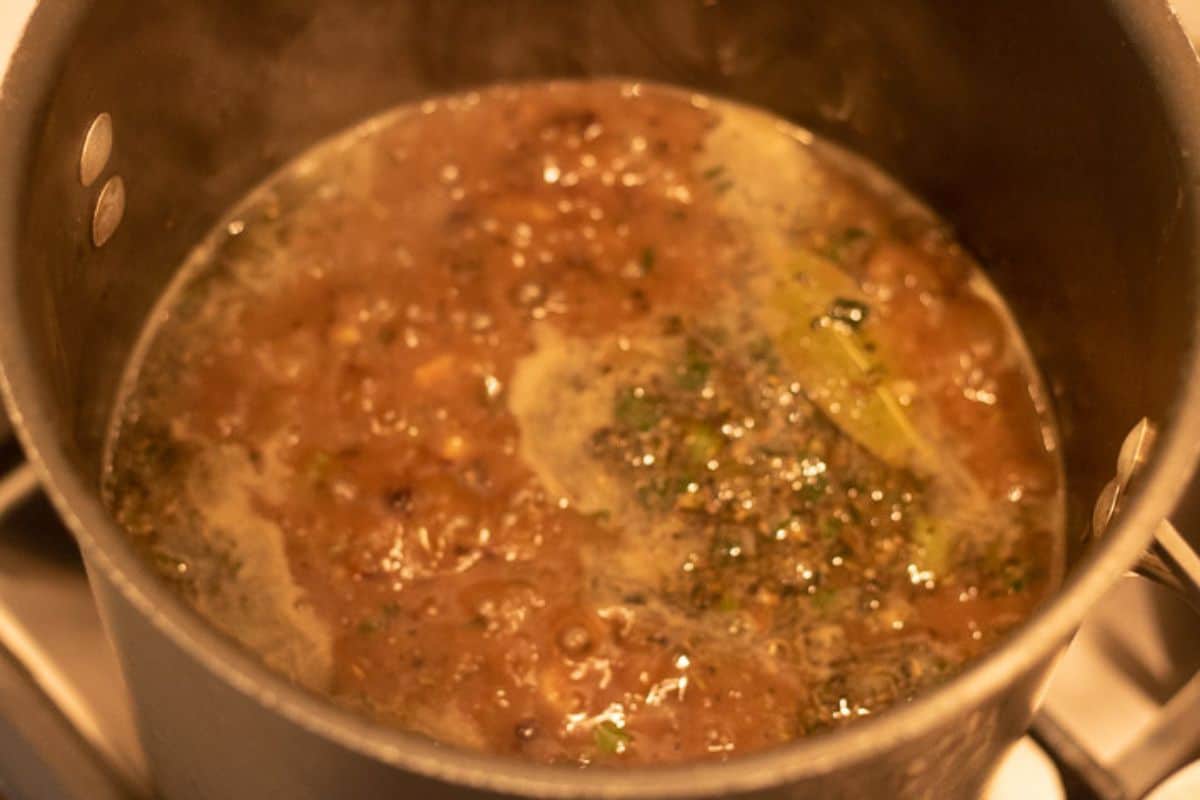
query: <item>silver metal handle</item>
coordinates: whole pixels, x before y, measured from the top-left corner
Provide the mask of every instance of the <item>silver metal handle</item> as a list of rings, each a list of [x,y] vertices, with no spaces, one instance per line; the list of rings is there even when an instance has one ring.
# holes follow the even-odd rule
[[[1183,597],[1196,612],[1200,615],[1200,557],[1169,520],[1163,520],[1156,531],[1155,540],[1134,566],[1134,572],[1170,588]],[[1115,515],[1137,474],[1149,458],[1156,438],[1155,425],[1143,417],[1133,428],[1122,443],[1117,460],[1115,476],[1102,490],[1093,510],[1091,535],[1101,536]]]
[[[1196,613],[1200,615],[1200,557],[1169,520],[1163,520],[1155,533],[1155,540],[1133,569],[1137,574],[1161,584],[1173,590],[1186,600]]]
[[[1138,738],[1137,743],[1103,766],[1070,735],[1049,709],[1040,711],[1034,723],[1034,734],[1060,765],[1068,769],[1101,800],[1130,800],[1143,797],[1164,779],[1193,758],[1198,744],[1196,719],[1200,718],[1200,676],[1198,672],[1172,696]],[[1200,556],[1169,520],[1163,520],[1156,529],[1154,541],[1133,567],[1133,573],[1167,587],[1184,600],[1200,616]],[[1142,466],[1147,462],[1154,444],[1156,431],[1152,423],[1144,418],[1132,429],[1123,442],[1116,464],[1116,475],[1102,490],[1093,510],[1091,535],[1100,536],[1106,530]]]

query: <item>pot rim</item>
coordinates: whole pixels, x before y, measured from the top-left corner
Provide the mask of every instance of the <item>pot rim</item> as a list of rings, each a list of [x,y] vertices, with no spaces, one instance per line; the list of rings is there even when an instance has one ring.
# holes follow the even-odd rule
[[[315,734],[389,765],[452,783],[492,791],[541,797],[682,798],[751,791],[824,773],[873,757],[898,743],[941,725],[1004,690],[1014,677],[1027,674],[1063,647],[1086,613],[1149,544],[1155,528],[1184,493],[1200,453],[1200,318],[1194,321],[1190,354],[1182,368],[1183,383],[1142,484],[1100,543],[1077,565],[1060,591],[1000,646],[974,663],[948,683],[899,708],[833,732],[738,757],[729,762],[580,770],[460,750],[362,718],[315,694],[290,684],[201,618],[145,567],[87,482],[72,470],[68,453],[36,382],[32,347],[15,323],[0,324],[0,389],[13,426],[48,495],[86,555],[89,570],[102,574],[154,627],[214,675],[265,708]],[[16,261],[28,164],[35,149],[45,98],[34,92],[53,85],[59,63],[41,54],[66,52],[76,24],[90,4],[85,0],[42,1],[37,5],[0,86],[0,287],[0,320],[20,320],[15,291]],[[1187,192],[1200,185],[1200,103],[1200,71],[1190,45],[1167,2],[1111,0],[1111,9],[1154,80],[1178,140],[1186,145],[1181,156]],[[1200,198],[1194,199],[1189,222],[1200,232]],[[1192,244],[1193,268],[1200,274],[1200,254]]]

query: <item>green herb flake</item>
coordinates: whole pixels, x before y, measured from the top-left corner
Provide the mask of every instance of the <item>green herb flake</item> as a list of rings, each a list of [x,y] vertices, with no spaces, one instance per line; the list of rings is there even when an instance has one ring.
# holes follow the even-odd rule
[[[621,426],[638,431],[648,431],[657,423],[661,416],[661,410],[658,403],[643,394],[639,395],[635,390],[627,390],[617,394],[614,404],[614,419]]]
[[[855,226],[851,226],[830,237],[829,242],[822,254],[833,261],[841,263],[856,245],[870,238],[871,234],[863,228]]]
[[[802,499],[812,503],[819,501],[825,496],[828,486],[828,480],[823,476],[817,476],[807,481],[798,492]]]
[[[820,588],[814,593],[810,595],[813,607],[818,611],[824,613],[831,610],[832,605],[836,598],[837,594],[836,590],[829,588]]]
[[[708,364],[703,362],[691,362],[681,368],[679,376],[679,385],[686,390],[697,390],[703,388],[706,383],[710,369]]]
[[[718,430],[711,425],[698,421],[687,425],[685,433],[684,444],[688,462],[694,466],[705,465],[719,454],[724,443],[723,438]]]
[[[640,256],[640,264],[644,275],[648,274],[654,269],[656,261],[656,250],[651,246],[647,246],[642,249]]]
[[[610,720],[603,720],[593,728],[593,736],[596,747],[604,753],[619,755],[627,751],[633,740],[632,735],[622,727]]]
[[[702,172],[701,175],[705,180],[715,180],[720,177],[721,177],[724,172],[724,165],[720,165],[718,164],[707,169]]]
[[[692,391],[700,389],[707,383],[711,368],[707,353],[697,341],[689,340],[686,345],[684,361],[678,370],[678,382],[681,388]]]
[[[772,341],[769,336],[763,336],[750,343],[747,353],[754,362],[765,365],[772,372],[777,372],[780,366],[779,359]]]
[[[840,535],[843,527],[843,521],[835,517],[829,516],[822,520],[821,527],[821,535],[825,540],[830,541],[837,539]]]
[[[329,478],[334,466],[334,457],[326,450],[317,450],[309,459],[304,469],[305,474],[309,481],[316,484],[323,483]]]
[[[1028,588],[1030,582],[1028,573],[1022,566],[1013,563],[1009,563],[1004,567],[1003,574],[1003,578],[1009,591],[1013,593],[1020,593],[1024,591]]]

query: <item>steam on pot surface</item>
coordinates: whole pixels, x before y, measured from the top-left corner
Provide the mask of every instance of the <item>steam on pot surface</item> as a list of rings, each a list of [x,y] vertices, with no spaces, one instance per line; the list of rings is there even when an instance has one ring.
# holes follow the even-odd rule
[[[252,193],[187,258],[131,360],[108,445],[105,500],[145,557],[202,615],[293,680],[363,713],[452,744],[551,762],[623,764],[728,758],[875,715],[946,679],[996,643],[1058,585],[1063,559],[1063,498],[1056,429],[1025,345],[1002,301],[942,221],[867,162],[761,111],[660,86],[594,80],[499,87],[398,108],[314,148]]]

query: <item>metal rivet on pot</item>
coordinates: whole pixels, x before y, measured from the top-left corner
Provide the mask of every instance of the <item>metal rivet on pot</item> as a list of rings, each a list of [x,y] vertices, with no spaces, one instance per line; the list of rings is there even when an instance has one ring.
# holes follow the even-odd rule
[[[80,171],[79,176],[83,186],[88,187],[100,176],[107,164],[112,151],[113,139],[112,119],[109,113],[103,112],[94,119],[85,134],[81,150],[79,166]]]
[[[1093,509],[1092,526],[1092,533],[1098,536],[1103,534],[1106,530],[1109,522],[1115,514],[1118,506],[1121,484],[1119,480],[1113,478],[1102,489]]]
[[[1116,476],[1105,485],[1100,494],[1093,509],[1092,528],[1093,535],[1102,535],[1115,515],[1131,480],[1149,458],[1155,442],[1157,430],[1156,425],[1143,417],[1127,435],[1123,441],[1118,455]]]
[[[97,199],[92,220],[92,239],[95,247],[102,247],[111,237],[115,232],[121,221],[125,210],[125,189],[123,179],[118,175],[110,178],[103,186]]]
[[[1130,431],[1123,442],[1119,452],[1117,464],[1117,477],[1123,484],[1127,484],[1135,473],[1142,467],[1147,460],[1153,447],[1157,431],[1154,425],[1148,419],[1144,418]]]

